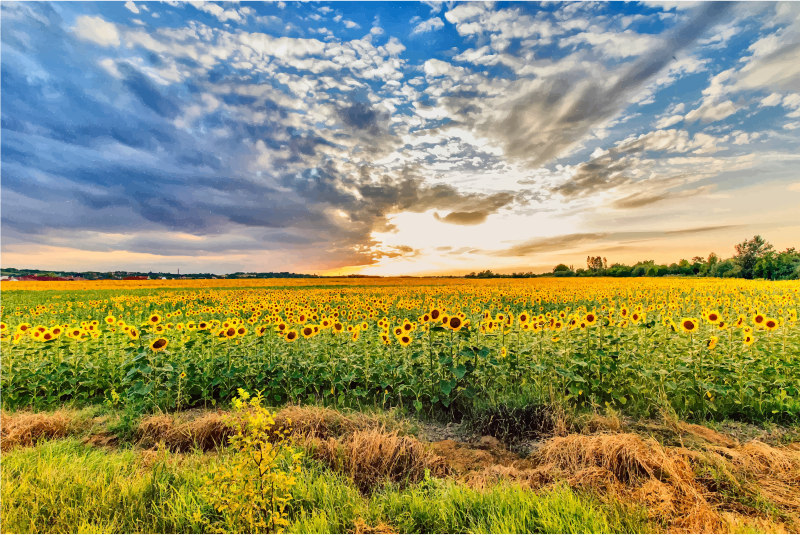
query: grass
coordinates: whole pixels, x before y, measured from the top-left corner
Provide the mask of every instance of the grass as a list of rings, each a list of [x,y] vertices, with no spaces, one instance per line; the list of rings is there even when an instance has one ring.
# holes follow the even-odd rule
[[[195,513],[208,509],[199,492],[216,456],[197,452],[181,454],[143,452],[138,450],[107,450],[90,447],[73,438],[42,442],[33,448],[19,448],[3,456],[2,477],[2,531],[40,533],[109,532],[151,533],[202,532],[205,526],[195,519]],[[502,483],[483,490],[473,489],[452,480],[426,479],[416,485],[406,486],[391,484],[376,488],[371,495],[363,494],[351,480],[328,469],[314,461],[307,461],[304,476],[296,491],[288,531],[296,533],[338,533],[373,527],[418,533],[508,533],[512,532],[559,533],[652,531],[644,514],[607,506],[593,496],[577,494],[565,486],[534,492],[509,483]]]

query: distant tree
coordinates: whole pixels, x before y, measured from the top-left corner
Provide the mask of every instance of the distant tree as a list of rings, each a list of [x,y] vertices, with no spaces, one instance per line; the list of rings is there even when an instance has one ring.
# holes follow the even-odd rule
[[[587,269],[593,272],[598,272],[603,270],[607,268],[607,263],[606,259],[599,256],[595,257],[587,256]]]
[[[560,272],[565,272],[570,271],[569,267],[562,263],[563,264],[559,264],[554,268],[553,273]]]
[[[753,239],[744,241],[735,246],[735,251],[734,260],[741,270],[742,277],[746,279],[752,279],[754,274],[754,269],[757,263],[766,255],[774,250],[772,245],[770,244],[759,235],[755,235]]]

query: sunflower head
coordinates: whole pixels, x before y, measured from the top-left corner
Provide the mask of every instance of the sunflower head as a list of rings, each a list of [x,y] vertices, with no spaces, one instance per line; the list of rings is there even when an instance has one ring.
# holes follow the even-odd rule
[[[686,333],[692,333],[696,332],[699,328],[699,322],[694,318],[682,318],[680,325],[681,330]]]
[[[150,349],[156,352],[164,350],[168,344],[168,339],[160,337],[153,340],[150,345]]]

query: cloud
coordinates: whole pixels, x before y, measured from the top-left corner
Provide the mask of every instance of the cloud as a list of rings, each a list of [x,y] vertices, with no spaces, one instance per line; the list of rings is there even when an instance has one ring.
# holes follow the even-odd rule
[[[589,76],[578,68],[573,73],[568,70],[527,84],[531,89],[516,95],[510,95],[508,103],[501,106],[495,105],[491,118],[479,119],[462,113],[463,121],[471,123],[502,144],[508,157],[523,160],[533,167],[549,162],[578,141],[593,127],[612,117],[629,98],[669,64],[678,53],[689,46],[728,10],[728,4],[721,2],[705,4],[691,20],[668,35],[661,46],[654,47],[612,78],[604,71],[595,71]],[[466,104],[462,99],[453,98],[448,101],[448,109],[463,109]],[[464,6],[463,15],[481,12],[478,8],[469,3],[449,12],[447,16]],[[568,69],[576,63],[563,60],[564,67]],[[461,20],[461,16],[452,18]]]
[[[688,131],[671,129],[672,130],[658,130],[624,140],[616,146],[588,161],[578,165],[568,180],[551,188],[549,192],[561,195],[567,199],[581,198],[626,186],[630,186],[648,176],[653,164],[646,164],[642,161],[646,152],[709,154],[721,150],[716,144],[727,141],[728,137],[719,138],[699,132],[690,138]],[[633,208],[643,206],[666,198],[664,192],[633,194],[618,201],[612,206],[616,208]],[[672,186],[676,177],[686,177],[685,173],[680,171],[675,174],[660,177],[662,184],[655,177],[650,187],[662,187],[666,184]]]
[[[439,13],[442,9],[445,3],[444,1],[422,0],[422,3],[429,6],[431,10],[431,14],[435,14]]]
[[[361,26],[353,21],[345,19],[342,23],[349,29],[357,29],[361,28]]]
[[[738,108],[732,101],[729,100],[718,103],[711,102],[705,103],[700,107],[686,114],[685,120],[690,123],[699,120],[703,122],[710,122],[722,120],[737,112]]]
[[[759,106],[762,107],[766,106],[768,107],[777,105],[781,103],[782,98],[779,93],[773,93],[761,100]]]
[[[607,236],[609,233],[578,233],[567,235],[532,239],[505,249],[490,253],[491,256],[508,257],[519,257],[530,256],[536,254],[563,250],[586,244],[595,242]]]
[[[665,129],[678,123],[684,120],[684,115],[674,115],[673,116],[663,117],[654,125],[658,130]]]
[[[412,35],[415,34],[424,33],[440,29],[444,27],[444,23],[439,17],[435,17],[419,23],[412,31]]]
[[[106,21],[100,17],[93,17],[85,15],[77,17],[75,25],[72,29],[76,36],[81,39],[92,42],[100,46],[107,47],[116,47],[120,45],[120,36],[114,24]]]
[[[140,11],[132,0],[128,0],[124,5],[124,7],[128,9],[130,11],[135,14],[139,14],[141,12]]]
[[[644,4],[651,7],[659,7],[665,11],[676,10],[689,10],[694,8],[703,3],[699,1],[683,0],[647,0]]]

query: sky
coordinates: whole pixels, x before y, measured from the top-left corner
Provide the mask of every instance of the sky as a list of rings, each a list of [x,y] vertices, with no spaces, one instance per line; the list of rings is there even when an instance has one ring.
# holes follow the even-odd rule
[[[711,253],[732,256],[734,244],[760,233],[779,249],[800,245],[800,2],[505,3],[447,2],[129,2],[1,3],[1,266],[57,270],[200,272],[275,271],[327,274],[461,274],[479,270],[544,272],[561,262],[581,268],[588,255],[605,255],[609,263],[653,260],[662,264]]]

